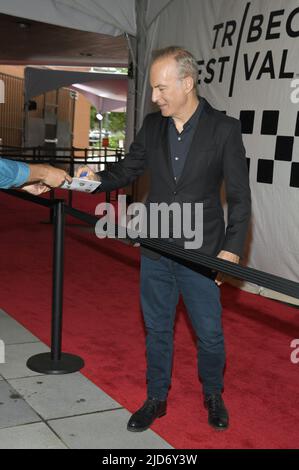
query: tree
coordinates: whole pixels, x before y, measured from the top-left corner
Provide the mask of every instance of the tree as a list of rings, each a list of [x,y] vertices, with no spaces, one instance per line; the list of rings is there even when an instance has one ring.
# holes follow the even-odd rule
[[[91,106],[90,113],[90,129],[98,128],[98,121],[96,117],[97,111],[95,107],[93,106]]]
[[[126,126],[126,113],[122,112],[111,112],[107,115],[109,116],[104,115],[104,120],[106,129],[112,133],[122,132],[122,134],[125,130]]]

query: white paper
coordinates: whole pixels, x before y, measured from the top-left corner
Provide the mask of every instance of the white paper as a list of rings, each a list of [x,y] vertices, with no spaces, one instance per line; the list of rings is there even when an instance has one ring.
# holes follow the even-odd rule
[[[86,192],[90,193],[97,189],[101,183],[101,181],[95,181],[82,178],[73,177],[72,182],[73,183],[68,183],[66,180],[65,183],[60,187],[63,189],[73,190],[77,191]]]

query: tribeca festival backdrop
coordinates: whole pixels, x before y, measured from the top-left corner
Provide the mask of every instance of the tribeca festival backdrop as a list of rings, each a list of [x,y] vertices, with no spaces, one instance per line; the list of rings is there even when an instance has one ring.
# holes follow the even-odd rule
[[[199,93],[218,109],[241,120],[244,145],[246,149],[252,195],[253,217],[246,250],[246,258],[248,266],[293,280],[299,281],[299,123],[299,8],[297,0],[194,0],[173,0],[150,27],[147,36],[146,65],[150,62],[151,50],[172,44],[184,46],[194,54],[199,63]],[[145,113],[150,110],[150,89],[144,85],[143,104]],[[244,283],[244,288],[263,293],[264,289]]]

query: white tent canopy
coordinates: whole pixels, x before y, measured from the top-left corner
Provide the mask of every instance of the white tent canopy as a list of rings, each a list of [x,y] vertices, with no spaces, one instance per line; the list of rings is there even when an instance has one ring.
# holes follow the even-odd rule
[[[85,95],[87,99],[93,103],[97,110],[103,112],[117,110],[120,108],[124,108],[126,104],[128,83],[126,75],[119,75],[103,73],[97,73],[57,70],[45,68],[41,69],[33,67],[26,67],[25,72],[25,103],[35,97],[52,90],[65,86],[69,86],[73,85],[73,88]]]
[[[136,37],[137,31],[136,9],[137,11],[139,4],[145,6],[145,20],[147,27],[157,18],[160,13],[172,0],[147,0],[147,2],[140,2],[140,0],[25,0],[0,0],[0,12],[6,14],[65,27],[115,36],[126,33]]]
[[[143,91],[146,86],[144,69],[148,61],[146,40],[148,31],[157,20],[161,12],[167,9],[174,0],[26,0],[26,3],[22,0],[0,0],[0,14],[13,16],[56,26],[93,33],[99,33],[99,37],[103,36],[103,40],[99,44],[95,58],[90,57],[90,62],[101,61],[101,49],[106,52],[103,56],[103,61],[107,61],[107,47],[111,42],[111,50],[115,45],[115,36],[125,34],[133,63],[135,67],[134,79],[129,81],[128,103],[127,110],[127,133],[128,141],[132,140],[134,128],[140,126],[144,112],[144,95]],[[52,56],[50,63],[46,52],[36,55],[29,52],[27,56],[30,61],[29,54],[33,59],[31,64],[47,65],[55,63]],[[88,58],[76,57],[67,58],[67,47],[64,58],[65,64],[71,65],[73,60],[74,65],[79,65],[79,60],[87,65]],[[137,104],[134,101],[136,87],[137,89]],[[61,65],[61,58],[57,57],[56,63]],[[138,49],[138,65],[135,61]],[[138,109],[135,117],[135,109]],[[109,61],[111,66],[113,61]]]
[[[121,112],[125,112],[126,108],[127,92],[127,83],[124,81],[105,81],[103,80],[99,82],[94,82],[78,83],[71,86],[71,88],[85,96],[87,100],[91,102],[98,112],[102,114],[110,111]]]
[[[125,32],[132,35],[136,34],[135,0],[31,0],[9,0],[0,0],[0,9],[1,13],[70,28],[116,36]]]
[[[174,0],[26,0],[26,3],[22,0],[0,0],[0,14],[9,15],[62,27],[105,35],[111,36],[111,43],[116,40],[112,37],[126,34],[132,59],[136,67],[136,47],[138,51],[138,66],[136,70],[135,81],[131,85],[132,90],[129,94],[129,100],[134,95],[133,88],[138,87],[138,102],[132,105],[133,109],[137,106],[137,129],[140,125],[144,112],[144,90],[146,86],[144,69],[147,65],[148,60],[146,39],[149,31],[156,22],[159,16],[164,10],[168,10]],[[44,64],[48,66],[47,57],[38,56],[38,61],[33,61],[32,64]],[[103,47],[107,46],[107,36],[105,36]],[[101,54],[101,46],[99,45],[97,56]],[[134,37],[136,37],[137,46],[134,45]]]

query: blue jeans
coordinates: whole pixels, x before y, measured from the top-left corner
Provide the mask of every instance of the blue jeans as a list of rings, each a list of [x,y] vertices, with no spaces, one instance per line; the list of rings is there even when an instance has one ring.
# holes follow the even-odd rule
[[[204,275],[196,268],[181,264],[171,259],[162,256],[157,260],[141,256],[141,302],[147,334],[146,340],[147,362],[147,395],[161,400],[166,400],[171,380],[173,353],[173,334],[176,309],[180,292],[182,295],[186,308],[197,338],[198,354],[198,372],[202,381],[204,394],[219,393],[223,387],[223,372],[225,361],[225,350],[221,318],[222,308],[220,300],[220,290],[213,279]]]

